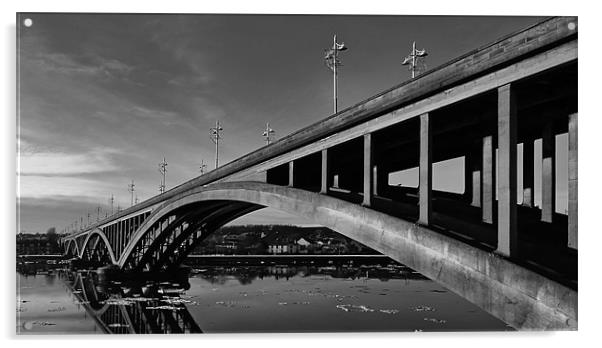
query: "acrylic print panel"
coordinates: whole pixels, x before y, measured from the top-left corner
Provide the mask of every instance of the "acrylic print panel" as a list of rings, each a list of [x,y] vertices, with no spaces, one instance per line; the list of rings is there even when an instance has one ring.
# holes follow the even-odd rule
[[[19,207],[17,238],[17,334],[100,334],[305,332],[577,330],[577,17],[498,17],[286,15],[19,13],[17,19]]]

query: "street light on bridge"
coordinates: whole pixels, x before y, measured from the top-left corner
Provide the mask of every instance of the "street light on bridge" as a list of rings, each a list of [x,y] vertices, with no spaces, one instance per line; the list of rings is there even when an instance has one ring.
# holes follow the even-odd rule
[[[219,165],[219,140],[222,138],[221,133],[223,130],[219,123],[219,120],[216,121],[216,126],[211,128],[210,129],[211,135],[211,139],[215,144],[215,168],[217,169]]]
[[[204,160],[201,160],[201,163],[199,167],[200,171],[201,176],[202,175],[204,174],[207,167],[207,164],[204,163]]]
[[[266,143],[266,145],[269,145],[271,142],[271,134],[275,133],[275,131],[269,127],[269,122],[267,123],[266,124],[266,128],[262,135],[265,139]]]
[[[340,51],[348,50],[344,43],[337,43],[337,35],[335,34],[333,38],[333,44],[331,49],[325,49],[325,55],[324,59],[327,66],[333,73],[333,85],[334,93],[333,91],[334,107],[334,113],[337,114],[337,67],[342,65],[338,56]]]
[[[128,192],[130,192],[131,196],[131,206],[135,205],[134,204],[134,193],[135,191],[134,186],[135,188],[134,179],[133,181],[132,179],[131,184],[128,185]]]
[[[159,172],[160,172],[162,176],[161,183],[159,187],[160,194],[162,194],[165,192],[166,186],[166,182],[165,180],[168,162],[167,164],[166,160],[164,156],[162,163],[161,161],[159,164]]]
[[[420,50],[416,49],[416,42],[414,41],[412,46],[412,50],[410,54],[403,59],[402,65],[409,65],[409,69],[411,72],[411,78],[415,78],[417,71],[416,67],[418,63],[418,59],[421,59],[427,56],[428,54],[425,49]]]

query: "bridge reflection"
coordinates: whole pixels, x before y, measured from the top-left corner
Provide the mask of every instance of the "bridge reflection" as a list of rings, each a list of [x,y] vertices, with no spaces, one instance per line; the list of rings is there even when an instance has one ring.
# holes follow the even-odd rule
[[[164,282],[160,283],[152,282],[133,282],[100,281],[98,276],[95,272],[83,271],[85,272],[63,271],[59,275],[71,292],[76,303],[84,308],[104,333],[111,334],[151,334],[202,333],[202,331],[189,312],[185,305],[188,301],[178,295],[190,287],[189,283]]]

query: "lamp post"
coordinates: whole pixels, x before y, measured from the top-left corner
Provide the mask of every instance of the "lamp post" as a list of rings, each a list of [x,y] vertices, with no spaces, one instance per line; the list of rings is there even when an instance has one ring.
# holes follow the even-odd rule
[[[164,157],[162,162],[159,163],[159,169],[158,169],[161,175],[161,182],[159,188],[160,194],[162,194],[165,192],[166,186],[166,173],[167,169],[166,169],[168,164],[166,161],[165,157]]]
[[[204,160],[201,160],[201,163],[199,167],[201,175],[203,175],[205,172],[207,166],[204,162]]]
[[[333,43],[332,48],[325,50],[325,55],[324,59],[327,66],[333,73],[333,87],[334,113],[337,114],[337,67],[342,65],[338,56],[340,51],[348,50],[344,43],[337,43],[337,35],[335,34],[333,38]]]
[[[210,129],[211,135],[211,139],[215,144],[215,168],[217,169],[219,165],[219,140],[222,138],[221,133],[223,130],[219,123],[219,120],[216,121],[216,126],[211,128]]]
[[[131,198],[131,206],[135,205],[134,204],[134,193],[135,191],[134,186],[135,188],[134,179],[133,181],[132,179],[131,184],[128,185],[128,191],[130,192]]]
[[[403,59],[402,65],[409,65],[409,69],[411,72],[411,77],[415,79],[416,73],[416,67],[418,63],[418,59],[426,57],[428,54],[425,49],[420,50],[416,49],[416,42],[414,41],[412,45],[412,50],[410,54]]]
[[[266,143],[266,145],[269,145],[271,142],[271,134],[275,133],[275,131],[269,127],[269,122],[267,123],[266,124],[266,128],[262,135],[265,139]]]

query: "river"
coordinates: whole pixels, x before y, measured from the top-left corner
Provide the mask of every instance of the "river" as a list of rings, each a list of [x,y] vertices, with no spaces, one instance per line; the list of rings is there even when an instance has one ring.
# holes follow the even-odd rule
[[[507,325],[470,303],[410,269],[388,259],[370,260],[338,260],[334,258],[303,262],[275,260],[231,263],[237,266],[219,265],[194,265],[188,279],[165,281],[115,281],[101,282],[97,274],[90,271],[51,270],[49,274],[17,275],[17,333],[22,334],[58,333],[64,334],[113,333],[181,333],[280,332],[352,332],[385,331],[488,331],[512,330]]]

